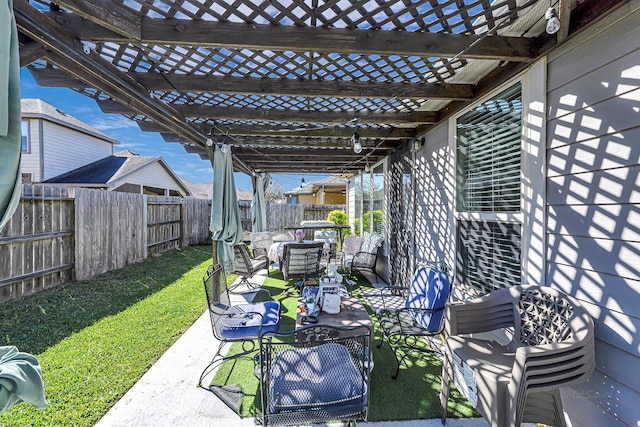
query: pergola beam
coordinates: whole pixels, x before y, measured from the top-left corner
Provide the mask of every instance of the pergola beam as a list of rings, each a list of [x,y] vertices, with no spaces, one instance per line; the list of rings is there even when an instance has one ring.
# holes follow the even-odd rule
[[[220,107],[208,105],[175,104],[171,106],[184,117],[195,118],[238,120],[252,120],[282,122],[327,123],[342,124],[352,121],[356,121],[361,124],[398,124],[415,125],[427,123],[437,123],[438,116],[436,112],[420,111],[401,113],[387,112],[324,111],[308,110],[294,110],[267,108],[256,108]],[[112,100],[97,100],[100,109],[105,113],[114,114],[126,114],[131,115],[135,113],[132,109]]]
[[[26,66],[39,59],[43,57],[47,54],[46,48],[41,44],[37,42],[31,41],[19,47],[20,61],[20,67]]]
[[[14,0],[14,8],[17,25],[21,32],[27,35],[53,53],[47,56],[51,62],[82,80],[87,84],[107,94],[120,102],[127,102],[140,113],[159,122],[163,123],[163,128],[176,133],[187,139],[204,143],[206,137],[195,128],[184,121],[178,114],[165,104],[150,98],[143,87],[111,64],[107,63],[98,55],[94,51],[87,54],[80,51],[80,47],[75,39],[66,33],[56,24],[44,14],[34,8],[25,0]]]
[[[341,127],[333,126],[314,128],[294,128],[287,126],[247,125],[241,125],[230,127],[212,127],[205,131],[205,127],[209,128],[209,125],[203,124],[202,132],[207,134],[221,136],[244,136],[281,137],[337,138],[350,138],[354,135],[355,127]],[[416,131],[412,128],[376,128],[358,127],[358,133],[362,139],[366,139],[373,138],[395,140],[412,138],[416,136]],[[148,132],[164,132],[164,127],[156,123],[147,121],[136,121],[142,130]]]
[[[466,35],[417,32],[293,26],[237,23],[200,20],[166,19],[143,17],[140,23],[140,38],[125,36],[108,28],[108,23],[96,24],[72,13],[57,14],[56,20],[70,32],[82,40],[121,43],[141,43],[155,45],[183,45],[216,48],[265,50],[372,55],[389,55],[435,57],[453,57],[531,62],[538,55],[537,48],[531,39],[519,37]]]

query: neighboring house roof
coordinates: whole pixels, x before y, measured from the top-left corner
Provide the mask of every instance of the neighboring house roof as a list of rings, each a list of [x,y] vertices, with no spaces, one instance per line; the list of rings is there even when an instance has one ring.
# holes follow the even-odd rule
[[[253,194],[251,191],[243,190],[236,190],[238,200],[252,200],[253,198]]]
[[[78,131],[104,140],[113,144],[119,144],[119,141],[90,126],[76,118],[61,110],[39,99],[25,98],[21,100],[21,112],[22,118],[40,118]]]
[[[212,199],[212,194],[213,186],[212,182],[206,182],[194,183],[182,177],[180,177],[182,181],[190,190],[193,196],[196,197],[206,199]],[[237,198],[239,200],[252,200],[253,196],[252,191],[242,190],[236,190]]]
[[[317,181],[312,181],[297,187],[284,193],[284,195],[314,194],[313,192],[324,186],[326,188],[339,188],[343,189],[347,187],[347,182],[336,175],[332,175],[328,177]]]
[[[158,156],[140,156],[127,150],[125,150],[57,176],[44,181],[44,183],[83,184],[97,186],[106,186],[110,183],[123,178],[133,173],[154,162],[158,162],[181,188],[187,196],[192,194],[188,186],[184,184],[181,178],[173,172],[162,158]]]

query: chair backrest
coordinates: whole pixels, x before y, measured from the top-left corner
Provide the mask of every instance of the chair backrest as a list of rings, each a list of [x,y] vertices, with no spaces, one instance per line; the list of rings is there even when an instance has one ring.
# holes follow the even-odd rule
[[[336,242],[336,231],[334,230],[315,230],[314,233],[314,241],[322,241],[326,243],[328,245]]]
[[[274,243],[273,234],[270,232],[254,232],[249,235],[252,249],[254,250],[254,254],[256,253],[256,249],[260,249],[260,254],[267,254],[271,244]]]
[[[371,333],[368,327],[350,328],[341,328],[313,325],[297,331],[266,333],[259,338],[260,354],[259,362],[262,403],[261,420],[263,425],[288,425],[311,424],[341,419],[366,419],[368,407],[370,370],[372,366],[371,341]],[[302,331],[308,336],[317,338],[311,341],[295,340],[296,334]]]
[[[324,242],[311,242],[313,243],[291,244],[285,244],[283,251],[283,272],[286,281],[293,276],[305,276],[307,273],[309,268],[306,253],[311,252],[317,255],[318,259],[318,263],[323,250]]]
[[[227,283],[226,276],[221,266],[219,264],[208,266],[203,276],[203,282],[208,304],[208,309],[215,337],[219,337],[220,320],[230,305],[229,295],[227,289]]]
[[[346,254],[354,255],[360,251],[362,245],[363,239],[358,236],[354,236],[348,235],[344,237],[344,241],[342,247],[342,251]]]
[[[248,246],[244,243],[240,243],[234,246],[234,254],[236,259],[236,263],[235,272],[245,277],[251,277],[255,274],[256,270],[254,270],[249,251]]]
[[[363,239],[360,251],[375,254],[381,246],[384,240],[382,236],[376,233],[363,232]]]
[[[440,332],[442,328],[442,320],[446,303],[449,297],[450,291],[450,282],[448,276],[442,271],[430,266],[425,265],[417,268],[409,288],[404,307],[422,310],[413,312],[414,319],[423,327],[432,333]]]

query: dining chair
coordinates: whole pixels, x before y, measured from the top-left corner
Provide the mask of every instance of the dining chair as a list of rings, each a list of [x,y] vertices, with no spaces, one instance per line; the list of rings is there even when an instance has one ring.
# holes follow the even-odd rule
[[[229,291],[226,280],[226,276],[220,265],[209,265],[203,276],[203,281],[214,338],[218,341],[218,346],[211,361],[203,371],[199,379],[198,386],[214,393],[233,409],[237,410],[238,401],[235,405],[229,401],[225,386],[212,383],[205,387],[203,383],[204,379],[224,362],[247,356],[257,351],[257,339],[266,332],[276,332],[280,326],[281,306],[279,301],[270,300],[270,293],[265,289],[252,290],[251,293],[262,294],[267,301],[250,304],[231,304]],[[238,353],[222,355],[221,351],[227,343],[242,342],[242,348]]]

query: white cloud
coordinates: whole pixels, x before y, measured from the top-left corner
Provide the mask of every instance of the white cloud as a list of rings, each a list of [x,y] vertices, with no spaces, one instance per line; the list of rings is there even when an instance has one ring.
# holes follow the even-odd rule
[[[115,130],[120,129],[126,129],[133,128],[138,129],[138,125],[132,120],[128,119],[124,117],[116,116],[106,116],[102,117],[99,117],[91,120],[89,124],[93,127],[101,131]]]

